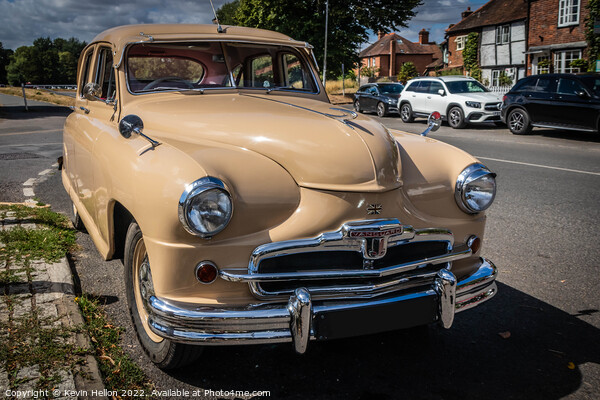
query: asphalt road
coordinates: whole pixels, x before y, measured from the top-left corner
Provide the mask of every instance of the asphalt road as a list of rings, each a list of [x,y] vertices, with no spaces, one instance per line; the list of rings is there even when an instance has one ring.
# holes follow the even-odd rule
[[[498,295],[486,304],[457,315],[451,331],[429,326],[428,331],[418,330],[395,332],[353,339],[310,343],[307,355],[297,356],[290,345],[207,348],[203,356],[195,365],[179,371],[165,373],[153,367],[139,348],[126,309],[122,267],[119,261],[103,262],[86,234],[77,235],[82,250],[74,255],[73,267],[84,291],[100,297],[114,321],[127,329],[123,339],[124,346],[160,389],[269,390],[274,399],[587,399],[600,399],[600,233],[596,226],[600,216],[600,135],[534,129],[532,136],[520,137],[492,125],[455,131],[445,126],[430,136],[459,147],[475,155],[498,174],[498,196],[489,213],[483,253],[497,264],[500,270]],[[3,106],[0,111],[0,201],[20,199],[18,186],[52,164],[60,150],[61,131],[52,131],[69,111],[59,107],[47,107],[32,115]],[[69,203],[57,173],[34,188],[36,197],[60,211],[69,212]],[[425,128],[424,121],[404,125],[397,116],[379,119],[390,128],[418,133]],[[30,153],[38,157],[24,160],[8,154]],[[1,96],[0,104],[7,104],[6,96]]]

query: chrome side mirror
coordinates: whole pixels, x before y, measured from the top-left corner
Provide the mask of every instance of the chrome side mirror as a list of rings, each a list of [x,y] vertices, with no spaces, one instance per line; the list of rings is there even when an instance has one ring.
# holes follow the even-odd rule
[[[428,126],[426,130],[422,133],[420,134],[423,136],[427,136],[430,132],[434,132],[438,130],[441,125],[441,115],[439,112],[435,111],[430,114],[428,118]]]
[[[135,135],[138,135],[149,141],[153,148],[158,147],[161,143],[154,140],[149,137],[142,132],[144,125],[142,119],[136,115],[131,114],[122,118],[119,124],[119,132],[124,138],[128,139]]]
[[[89,101],[105,101],[100,98],[101,94],[101,89],[100,85],[92,82],[88,83],[86,83],[83,89],[83,97]]]

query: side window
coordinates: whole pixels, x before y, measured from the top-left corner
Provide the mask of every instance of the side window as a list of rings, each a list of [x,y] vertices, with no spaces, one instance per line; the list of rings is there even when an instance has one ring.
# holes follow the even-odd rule
[[[110,48],[103,47],[99,49],[98,58],[94,82],[101,87],[101,99],[112,100],[116,97],[116,87],[112,52]]]
[[[419,86],[416,91],[416,92],[421,93],[429,93],[429,89],[431,84],[431,81],[421,81]]]
[[[541,92],[550,93],[555,91],[554,80],[550,78],[542,77],[538,79],[538,80],[534,90],[536,92]]]
[[[511,90],[511,91],[516,92],[527,92],[535,90],[536,83],[536,79],[526,78],[525,79],[519,80],[516,84]]]
[[[439,95],[439,90],[444,90],[444,89],[443,85],[439,82],[432,82],[430,83],[429,92],[430,94],[434,94]]]
[[[561,94],[570,95],[575,95],[579,92],[585,91],[584,87],[576,80],[570,79],[560,78],[558,85],[557,93]]]
[[[416,92],[420,82],[414,82],[407,86],[405,90],[405,91],[410,92]]]
[[[83,89],[86,83],[90,82],[89,74],[93,53],[93,49],[91,49],[85,54],[84,59],[84,63],[81,75],[79,78],[79,84],[80,96],[83,96]]]
[[[357,92],[358,93],[366,93],[368,88],[369,87],[363,86],[359,88]]]
[[[307,72],[303,67],[302,64],[296,55],[288,53],[282,55],[282,66],[285,86],[289,88],[304,90],[313,90],[310,79],[306,76]]]
[[[252,59],[251,64],[251,81],[252,87],[263,87],[268,88],[273,86],[274,81],[274,77],[272,57],[269,55],[264,55]]]
[[[375,86],[371,86],[373,87],[369,88],[369,94],[374,95],[378,95],[378,90]]]

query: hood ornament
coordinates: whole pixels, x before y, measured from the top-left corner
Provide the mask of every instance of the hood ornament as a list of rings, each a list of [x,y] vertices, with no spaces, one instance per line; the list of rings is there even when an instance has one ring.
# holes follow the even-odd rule
[[[428,120],[428,125],[427,129],[423,132],[422,131],[421,136],[426,136],[431,132],[437,131],[441,125],[441,115],[439,112],[435,111],[429,115]]]

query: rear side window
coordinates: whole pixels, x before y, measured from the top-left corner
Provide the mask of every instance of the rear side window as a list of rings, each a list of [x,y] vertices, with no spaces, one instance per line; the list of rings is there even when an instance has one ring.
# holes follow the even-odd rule
[[[530,78],[526,78],[518,81],[512,89],[511,91],[514,92],[532,91],[535,90],[535,86],[537,81],[538,80]]]
[[[405,90],[405,91],[410,92],[415,92],[418,87],[420,82],[413,82],[407,86]]]
[[[431,82],[429,81],[421,81],[421,83],[416,91],[416,92],[421,93],[429,93],[429,90]]]

